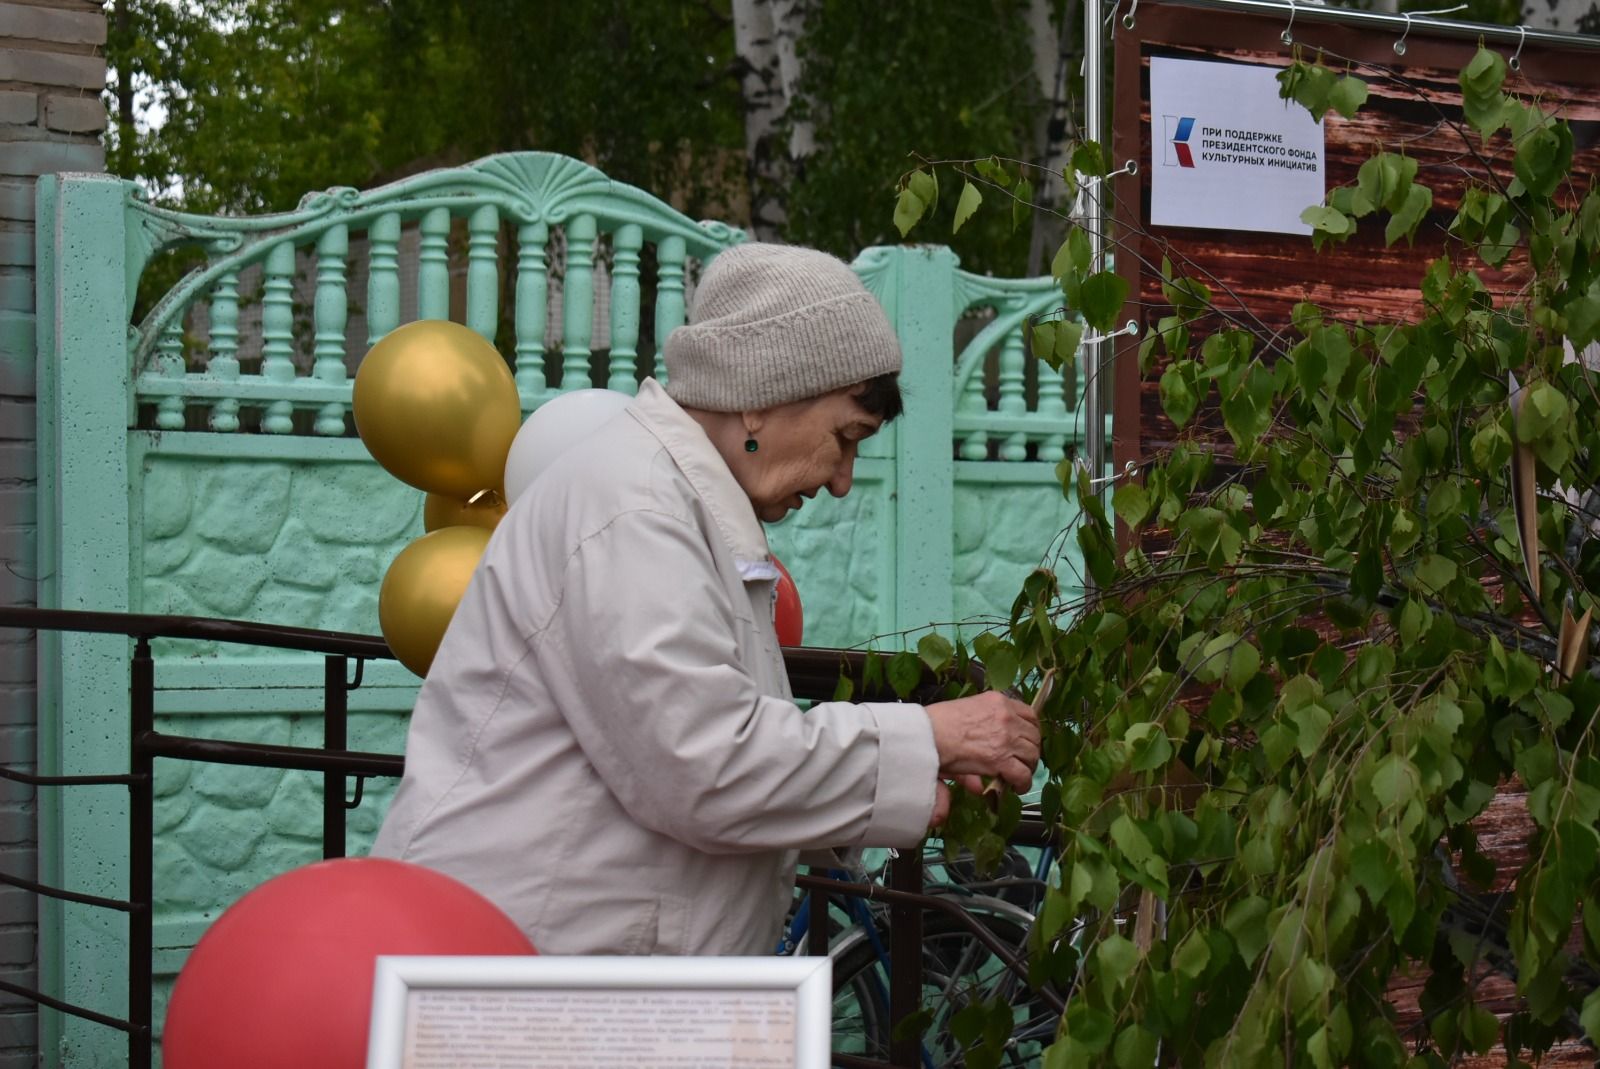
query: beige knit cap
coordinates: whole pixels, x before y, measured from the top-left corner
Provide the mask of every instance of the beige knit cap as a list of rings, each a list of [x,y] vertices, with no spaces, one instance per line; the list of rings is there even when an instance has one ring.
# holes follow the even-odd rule
[[[705,271],[694,296],[689,324],[672,331],[665,343],[666,392],[682,406],[728,412],[761,409],[816,396],[902,369],[899,340],[882,308],[846,263],[817,249],[749,242],[720,252]]]

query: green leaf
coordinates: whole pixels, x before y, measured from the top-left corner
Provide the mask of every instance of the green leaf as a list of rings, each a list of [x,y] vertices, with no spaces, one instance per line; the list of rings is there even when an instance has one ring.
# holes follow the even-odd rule
[[[982,202],[982,195],[976,186],[969,181],[965,181],[963,186],[954,215],[952,229],[952,234],[957,233],[976,211]]]
[[[1194,366],[1192,361],[1178,361],[1169,366],[1163,373],[1159,383],[1160,398],[1164,411],[1177,427],[1182,428],[1192,417],[1198,406],[1199,400],[1182,365]]]
[[[912,173],[908,181],[908,187],[927,205],[931,207],[938,201],[938,185],[936,176],[919,168]]]
[[[1571,168],[1572,138],[1564,123],[1558,123],[1537,130],[1523,139],[1518,146],[1513,161],[1513,170],[1517,177],[1530,192],[1542,197],[1550,197]]]
[[[1055,324],[1052,350],[1045,360],[1047,364],[1064,375],[1071,375],[1084,329],[1083,324],[1074,320],[1062,320]]]
[[[1137,772],[1150,771],[1165,765],[1173,756],[1173,749],[1164,729],[1157,723],[1145,722],[1130,726],[1123,739],[1131,749],[1130,771]]]
[[[1318,751],[1331,724],[1331,714],[1319,703],[1313,703],[1301,707],[1288,715],[1288,719],[1294,724],[1296,733],[1295,744],[1302,757],[1309,759]]]
[[[1441,593],[1457,577],[1457,565],[1453,560],[1440,554],[1428,554],[1417,563],[1415,574],[1417,579],[1428,593]]]
[[[1374,905],[1381,904],[1396,879],[1396,862],[1388,847],[1379,839],[1368,838],[1357,844],[1350,852],[1350,875]]]
[[[1085,278],[1079,290],[1080,310],[1085,321],[1092,327],[1101,331],[1111,331],[1118,317],[1128,294],[1128,283],[1113,271],[1102,271]]]
[[[1250,642],[1240,639],[1235,642],[1229,654],[1224,680],[1225,685],[1234,690],[1240,690],[1257,674],[1261,661],[1260,653]]]
[[[1172,956],[1172,967],[1178,973],[1191,979],[1199,979],[1204,972],[1211,958],[1211,950],[1209,944],[1198,930],[1190,933],[1178,947]]]
[[[1381,807],[1386,810],[1397,809],[1415,797],[1421,785],[1421,778],[1416,766],[1399,753],[1390,753],[1380,761],[1374,771],[1370,782],[1373,795]]]
[[[1012,207],[1012,226],[1013,232],[1030,218],[1034,207],[1032,202],[1033,192],[1033,185],[1031,181],[1025,179],[1020,181],[1014,193]]]
[[[841,673],[832,696],[831,700],[837,702],[849,702],[854,694],[854,681],[849,675]]]
[[[1313,206],[1305,209],[1300,216],[1301,221],[1311,226],[1314,232],[1314,238],[1326,238],[1338,241],[1346,239],[1356,231],[1355,219],[1330,206]]]
[[[1414,240],[1415,232],[1434,202],[1430,187],[1419,184],[1412,184],[1409,188],[1403,207],[1393,213],[1385,231],[1386,245],[1392,245],[1403,235],[1409,243]]]
[[[1129,1024],[1118,1035],[1113,1048],[1114,1059],[1118,1069],[1149,1069],[1154,1065],[1157,1052],[1157,1036],[1139,1024]]]
[[[1101,976],[1113,986],[1120,986],[1131,978],[1138,964],[1139,953],[1134,943],[1128,939],[1119,935],[1111,935],[1102,940],[1095,950],[1095,956],[1101,970]]]
[[[931,633],[922,637],[918,643],[918,655],[923,663],[933,672],[940,672],[950,665],[954,657],[954,649],[951,643],[941,635]]]
[[[899,651],[889,659],[886,671],[887,680],[894,691],[902,700],[909,698],[921,682],[922,666],[917,656],[909,651]]]
[[[1130,481],[1117,485],[1113,495],[1113,507],[1118,517],[1130,528],[1137,528],[1150,512],[1150,499],[1145,487],[1138,483]]]
[[[907,236],[911,230],[922,217],[927,209],[927,204],[908,186],[901,191],[897,199],[893,220],[902,237]]]
[[[1600,1045],[1600,988],[1595,988],[1583,1000],[1579,1016],[1580,1024],[1592,1044]]]
[[[1352,75],[1345,75],[1336,80],[1329,91],[1327,103],[1344,118],[1351,118],[1368,100],[1368,87],[1365,81]]]
[[[1251,895],[1234,903],[1225,914],[1224,927],[1232,937],[1245,964],[1251,967],[1268,943],[1268,927],[1267,923],[1268,905],[1265,899],[1257,895]]]
[[[1108,172],[1104,150],[1098,142],[1088,141],[1081,141],[1075,147],[1072,153],[1070,162],[1073,169],[1080,174],[1103,178]]]

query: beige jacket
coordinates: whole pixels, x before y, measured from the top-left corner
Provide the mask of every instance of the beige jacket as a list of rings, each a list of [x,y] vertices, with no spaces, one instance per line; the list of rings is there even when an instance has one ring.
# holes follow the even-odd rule
[[[372,851],[450,873],[487,895],[522,925],[541,953],[760,954],[773,950],[792,891],[796,850],[827,846],[917,844],[931,815],[938,762],[928,718],[918,705],[824,703],[803,713],[791,700],[772,620],[776,574],[754,510],[700,427],[652,380],[643,383],[637,402],[536,481],[501,522],[442,642],[411,717],[404,777]]]

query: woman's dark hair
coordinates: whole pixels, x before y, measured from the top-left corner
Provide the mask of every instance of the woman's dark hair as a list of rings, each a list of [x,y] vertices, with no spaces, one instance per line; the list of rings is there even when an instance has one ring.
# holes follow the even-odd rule
[[[864,381],[862,392],[854,396],[857,403],[870,414],[881,418],[884,424],[889,423],[903,412],[903,400],[898,381],[898,373],[889,372]]]

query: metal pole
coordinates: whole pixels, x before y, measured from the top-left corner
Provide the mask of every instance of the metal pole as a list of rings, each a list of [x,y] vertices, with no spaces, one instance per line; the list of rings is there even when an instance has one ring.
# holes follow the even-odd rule
[[[1104,83],[1104,25],[1101,0],[1083,0],[1084,24],[1083,47],[1086,114],[1085,135],[1088,141],[1105,145],[1103,89]],[[1083,365],[1085,388],[1082,409],[1087,426],[1085,430],[1085,457],[1094,486],[1105,476],[1106,453],[1101,351],[1102,341],[1092,340],[1085,343]],[[1097,272],[1104,268],[1106,213],[1103,206],[1108,179],[1095,182],[1085,198],[1085,215],[1081,224],[1088,235],[1091,253],[1091,270]]]
[[[149,638],[139,637],[130,668],[131,710],[129,856],[128,1063],[131,1069],[149,1069],[152,1061],[153,880],[153,757],[144,746],[144,740],[154,730],[154,673]]]
[[[348,725],[347,658],[341,655],[329,655],[325,659],[324,747],[329,750],[345,750],[347,746]],[[323,804],[323,853],[325,859],[342,858],[346,852],[345,776],[343,772],[330,770],[324,773]]]
[[[918,904],[897,901],[890,906],[890,1020],[895,1027],[920,1008],[922,992],[922,910]],[[890,863],[890,885],[898,890],[920,892],[923,888],[921,849],[904,849]],[[922,1038],[919,1033],[892,1036],[889,1050],[891,1065],[905,1069],[916,1069],[921,1060]]]

